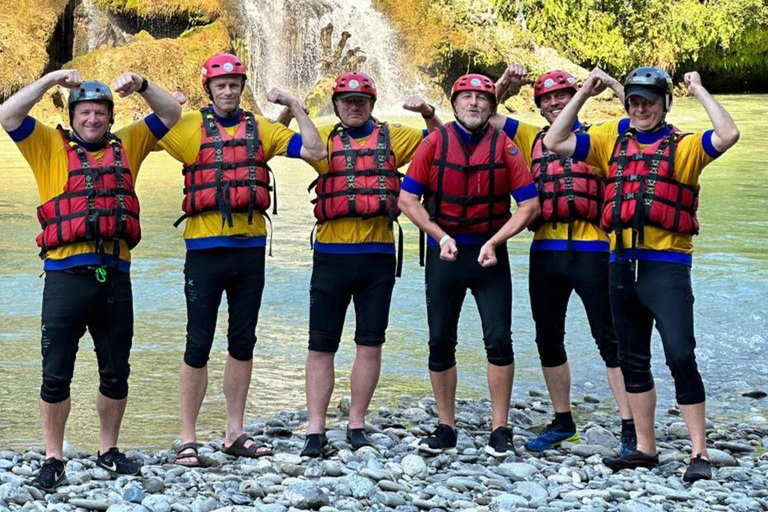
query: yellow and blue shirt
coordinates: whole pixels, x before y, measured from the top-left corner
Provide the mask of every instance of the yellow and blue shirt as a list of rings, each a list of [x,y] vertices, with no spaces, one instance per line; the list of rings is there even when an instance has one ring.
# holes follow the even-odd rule
[[[575,219],[572,223],[572,250],[579,252],[609,252],[608,236],[599,226],[582,219]],[[531,251],[568,251],[568,224],[545,222],[536,229],[531,246]],[[504,128],[505,133],[521,148],[524,157],[530,168],[532,158],[533,144],[541,128],[507,117]],[[603,123],[590,126],[589,134],[606,133],[615,128],[611,123]],[[583,125],[578,119],[571,128],[574,133]]]
[[[192,215],[186,219],[184,237],[187,250],[196,250],[220,247],[265,247],[267,230],[264,217],[259,212],[254,212],[252,223],[248,224],[248,213],[232,213],[233,227],[229,226],[227,222],[223,222],[221,212],[214,210]],[[185,165],[193,164],[197,159],[203,134],[201,111],[186,112],[174,127],[159,143],[158,147],[165,150],[174,158]],[[291,158],[300,158],[302,143],[300,135],[284,126],[260,116],[256,115],[259,137],[263,146],[265,162],[276,156],[287,156]],[[231,135],[235,134],[241,115],[240,109],[231,117],[225,118],[218,116],[210,106],[211,112],[222,127]]]
[[[644,229],[644,243],[634,251],[624,251],[620,259],[634,258],[638,260],[664,261],[683,264],[688,266],[692,265],[693,241],[691,234],[672,232],[656,226],[646,225]],[[713,129],[700,133],[693,134],[680,139],[675,147],[674,166],[676,179],[681,183],[692,186],[698,185],[700,175],[704,167],[722,154],[712,144]],[[593,132],[577,134],[576,147],[572,157],[578,160],[582,160],[594,167],[597,174],[608,176],[610,169],[609,163],[618,138],[630,129],[630,120],[626,118],[619,121],[606,123],[607,127],[598,134]],[[641,148],[648,146],[669,135],[671,128],[667,125],[653,132],[637,132],[637,141]],[[622,232],[624,247],[632,247],[632,229],[628,228]],[[611,232],[611,251],[615,250],[617,233]],[[611,260],[616,259],[616,253],[612,251]]]
[[[8,132],[11,137],[32,169],[37,185],[41,205],[64,192],[68,177],[68,158],[66,144],[58,130],[40,123],[28,115],[18,128]],[[158,140],[168,133],[168,129],[154,113],[144,119],[133,123],[118,130],[114,134],[121,140],[125,150],[135,184],[139,168]],[[62,270],[79,266],[110,264],[111,258],[104,261],[103,256],[97,253],[96,242],[79,242],[58,247],[49,251],[44,256],[44,270],[49,271]],[[88,152],[97,161],[101,161],[105,153],[105,143],[92,144],[82,141],[78,145]],[[120,254],[117,266],[120,271],[129,272],[131,257],[129,249],[124,241],[120,241]],[[104,242],[104,252],[111,255],[113,249],[112,242]]]
[[[389,227],[389,219],[381,216],[365,219],[354,217],[335,219],[318,224],[313,248],[318,252],[342,254],[355,254],[374,253],[395,254],[393,230]],[[427,133],[427,131],[403,126],[398,123],[390,123],[389,128],[391,149],[395,156],[396,165],[399,167],[411,161],[419,145]],[[334,129],[333,125],[318,127],[321,138],[327,142],[328,158],[310,163],[320,175],[329,172],[329,162],[331,151],[331,141],[328,137]],[[375,124],[370,119],[364,126],[347,130],[348,135],[362,146],[374,130]]]

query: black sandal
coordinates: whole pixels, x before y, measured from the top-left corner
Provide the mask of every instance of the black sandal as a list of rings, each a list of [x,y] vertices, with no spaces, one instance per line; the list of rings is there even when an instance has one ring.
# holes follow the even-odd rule
[[[180,446],[176,452],[176,458],[174,463],[181,466],[193,468],[200,467],[200,463],[198,451],[199,444],[195,442],[189,442]],[[194,459],[194,462],[179,462],[179,459]],[[183,454],[183,452],[192,450],[192,453],[187,454]]]

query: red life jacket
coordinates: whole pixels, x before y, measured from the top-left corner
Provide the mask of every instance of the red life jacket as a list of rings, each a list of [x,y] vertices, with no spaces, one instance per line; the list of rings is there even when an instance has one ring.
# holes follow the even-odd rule
[[[248,212],[248,223],[252,224],[254,211],[265,214],[271,203],[270,192],[274,189],[270,184],[270,169],[265,160],[263,147],[258,130],[258,123],[251,112],[243,112],[234,136],[230,136],[226,129],[223,129],[207,107],[201,110],[203,131],[198,155],[194,163],[184,166],[182,171],[185,182],[182,209],[185,213],[173,224],[176,226],[189,216],[212,210],[220,210],[222,217],[222,225],[226,221],[229,227],[233,226],[232,212]],[[276,213],[276,197],[273,213]]]
[[[589,165],[551,152],[542,142],[548,128],[544,127],[533,141],[531,171],[533,179],[537,185],[541,207],[541,221],[551,221],[554,227],[560,222],[572,224],[573,220],[580,219],[595,224],[599,224],[604,193],[604,180],[595,174]],[[589,129],[589,125],[581,125],[575,133],[585,133]],[[572,234],[569,225],[569,241]]]
[[[699,224],[697,217],[699,187],[680,183],[675,177],[674,158],[677,142],[686,135],[671,127],[671,133],[653,144],[641,149],[636,139],[635,129],[630,129],[617,139],[609,165],[610,170],[605,195],[605,204],[602,216],[602,227],[607,231],[617,231],[617,251],[621,251],[623,243],[621,232],[622,228],[633,228],[633,246],[643,243],[643,226],[647,224],[656,226],[672,232],[698,234]]]
[[[437,187],[424,195],[430,218],[450,234],[477,233],[494,233],[504,225],[511,216],[511,184],[508,180],[508,172],[502,155],[508,140],[506,134],[489,126],[471,155],[453,122],[440,128],[435,139],[436,155],[440,155],[433,160],[431,174],[437,176]]]
[[[113,256],[116,263],[120,250],[119,241],[124,239],[130,250],[141,241],[139,217],[140,209],[134,186],[134,180],[122,142],[113,134],[107,134],[107,146],[101,161],[97,162],[91,153],[84,150],[73,140],[70,134],[59,126],[59,130],[66,146],[68,175],[63,192],[38,207],[37,212],[42,231],[36,238],[37,245],[41,248],[41,258],[48,251],[64,245],[89,241],[95,242],[99,253],[104,254],[103,241],[113,241]]]
[[[394,153],[391,149],[389,130],[387,123],[377,123],[373,131],[362,146],[337,124],[329,137],[331,148],[329,159],[329,172],[318,177],[310,186],[310,191],[314,186],[317,197],[313,200],[315,216],[319,222],[345,217],[359,217],[366,218],[381,216],[394,220],[400,212],[397,206],[402,174],[398,172]]]

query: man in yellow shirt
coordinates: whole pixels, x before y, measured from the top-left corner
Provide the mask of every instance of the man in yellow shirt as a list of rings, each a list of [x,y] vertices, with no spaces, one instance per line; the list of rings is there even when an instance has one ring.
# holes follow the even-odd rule
[[[70,387],[79,340],[88,329],[93,339],[99,368],[100,382],[96,403],[101,424],[97,465],[115,474],[137,474],[142,464],[128,459],[116,446],[128,396],[129,357],[133,334],[133,306],[130,276],[130,251],[140,240],[139,207],[134,188],[137,173],[144,159],[155,144],[179,119],[181,108],[169,94],[135,73],[124,73],[115,80],[114,89],[123,97],[137,92],[144,97],[154,113],[113,133],[114,101],[108,86],[100,82],[82,80],[78,70],[53,71],[16,93],[0,107],[0,123],[16,144],[31,167],[36,180],[42,205],[37,212],[43,231],[37,238],[46,272],[41,319],[43,368],[40,405],[46,460],[32,484],[49,492],[64,481],[63,437],[71,406]],[[71,89],[68,102],[71,130],[47,127],[27,114],[49,89],[57,85]]]
[[[664,121],[672,103],[672,81],[661,68],[641,67],[630,73],[624,85],[626,110],[630,118],[615,123],[612,132],[597,134],[573,134],[569,129],[586,100],[605,88],[603,77],[594,71],[553,124],[544,139],[545,145],[555,151],[587,162],[608,179],[601,225],[611,234],[610,293],[614,324],[619,341],[619,357],[630,407],[636,422],[637,450],[619,457],[604,459],[604,463],[614,470],[642,467],[650,468],[659,465],[654,433],[656,397],[650,362],[651,333],[654,321],[661,336],[667,362],[675,383],[677,400],[691,437],[693,456],[683,478],[690,482],[711,477],[705,430],[705,391],[695,360],[695,340],[693,328],[693,296],[690,277],[693,247],[692,236],[699,232],[696,211],[698,203],[699,177],[704,167],[737,142],[740,133],[729,114],[704,88],[697,72],[686,73],[685,80],[688,90],[700,101],[712,122],[713,130],[685,135]]]
[[[535,232],[530,252],[529,291],[532,314],[536,329],[536,343],[546,384],[550,394],[555,416],[553,421],[536,437],[525,444],[526,450],[543,451],[559,446],[563,441],[579,442],[580,438],[572,416],[570,395],[571,375],[564,343],[567,305],[573,291],[579,296],[586,312],[592,335],[605,364],[608,381],[618,406],[622,422],[621,435],[621,453],[629,453],[635,449],[636,439],[634,424],[629,408],[618,358],[618,346],[610,310],[608,269],[609,249],[608,237],[600,226],[600,219],[604,179],[596,175],[590,165],[551,152],[541,142],[549,127],[540,128],[497,113],[490,122],[517,143],[530,167],[537,186],[542,215],[532,226]],[[554,70],[542,74],[534,83],[534,100],[542,115],[551,125],[577,92],[577,79],[566,71]],[[518,64],[511,64],[500,80],[505,86],[518,86],[528,82],[528,70]],[[575,133],[599,133],[613,126],[609,123],[591,126],[576,120],[570,129]],[[622,84],[606,74],[602,74],[604,80],[622,102],[624,97]]]
[[[334,359],[339,345],[349,301],[354,300],[356,316],[356,355],[351,374],[351,407],[346,439],[355,449],[372,444],[365,431],[365,415],[379,379],[382,352],[397,266],[393,229],[393,222],[399,213],[397,202],[400,186],[398,168],[410,162],[426,131],[379,121],[371,116],[377,96],[375,83],[368,74],[357,72],[341,74],[335,81],[332,98],[340,123],[319,128],[322,139],[326,141],[328,158],[311,163],[319,175],[315,188],[316,195],[314,213],[318,223],[314,251],[310,292],[309,345],[306,368],[306,391],[308,414],[307,438],[301,456],[320,457],[327,442],[325,435],[325,419],[334,384]],[[433,107],[417,97],[411,97],[404,104],[404,109],[421,113],[429,130],[441,124]]]
[[[240,109],[240,103],[246,80],[246,72],[240,59],[230,53],[210,57],[203,65],[202,85],[211,99],[211,105],[199,111],[186,113],[178,124],[158,145],[182,164],[185,181],[182,219],[187,219],[184,234],[187,251],[184,272],[188,322],[185,352],[180,374],[181,414],[181,443],[176,462],[186,466],[198,466],[195,424],[207,389],[208,376],[207,365],[215,331],[218,310],[224,291],[229,305],[228,354],[224,375],[224,391],[227,409],[226,431],[222,448],[225,453],[236,456],[257,457],[270,454],[271,450],[245,434],[243,424],[246,400],[251,378],[255,333],[264,285],[266,232],[265,218],[271,203],[272,186],[267,162],[276,155],[312,160],[324,158],[325,150],[319,135],[299,102],[280,90],[269,91],[268,100],[290,108],[300,127],[301,136],[279,124]]]

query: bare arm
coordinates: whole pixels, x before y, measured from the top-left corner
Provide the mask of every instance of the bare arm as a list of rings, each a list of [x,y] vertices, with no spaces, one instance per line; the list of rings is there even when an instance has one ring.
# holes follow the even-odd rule
[[[168,92],[151,82],[147,80],[147,87],[144,91],[139,93],[146,101],[152,110],[158,117],[166,128],[171,128],[177,123],[181,116],[182,108],[178,100]],[[120,97],[126,97],[137,92],[141,87],[145,78],[135,73],[129,72],[117,77],[114,83],[114,88]]]
[[[513,63],[509,65],[496,83],[497,102],[501,104],[509,98],[519,93],[521,86],[529,82],[528,71],[526,67],[522,65]]]
[[[497,264],[496,249],[499,245],[505,244],[508,239],[518,234],[530,224],[540,213],[540,206],[538,196],[519,203],[517,210],[511,217],[483,246],[478,257],[478,263],[484,267],[489,267]]]
[[[272,88],[267,95],[268,101],[288,107],[292,115],[297,121],[302,140],[302,145],[300,153],[301,158],[307,161],[315,161],[323,159],[327,156],[327,151],[316,128],[306,113],[304,104],[286,92],[276,88]]]
[[[695,96],[705,109],[712,123],[714,131],[712,138],[712,143],[716,150],[720,152],[724,152],[731,147],[736,144],[740,137],[740,133],[731,116],[711,95],[704,87],[701,82],[700,75],[696,72],[690,72],[685,74],[684,79],[690,93]]]
[[[579,112],[589,97],[600,94],[607,86],[602,76],[604,72],[600,71],[592,71],[582,86],[554,121],[544,137],[543,142],[552,152],[568,156],[573,155],[576,148],[576,135],[572,133],[571,128],[577,117]]]
[[[285,126],[285,127],[289,127],[290,123],[293,118],[293,115],[291,111],[290,107],[284,107],[278,115],[275,120],[276,122]]]
[[[59,85],[69,88],[78,87],[82,82],[79,70],[58,70],[47,74],[31,84],[21,89],[5,101],[0,107],[0,124],[7,131],[12,131],[19,127],[34,106],[50,88]]]
[[[607,87],[611,89],[614,94],[619,100],[623,104],[625,99],[624,94],[624,89],[623,85],[614,78],[600,68],[597,67],[593,69],[593,73],[597,72],[607,86]]]
[[[424,120],[428,131],[430,134],[434,129],[444,125],[437,115],[434,106],[430,105],[419,96],[412,96],[406,100],[403,106],[404,109],[415,112],[420,113]]]
[[[403,213],[418,227],[434,239],[442,242],[441,245],[441,259],[448,261],[455,261],[458,254],[458,249],[453,238],[443,239],[448,235],[441,227],[429,218],[429,214],[426,209],[421,203],[418,196],[402,189],[399,195],[398,206]]]

